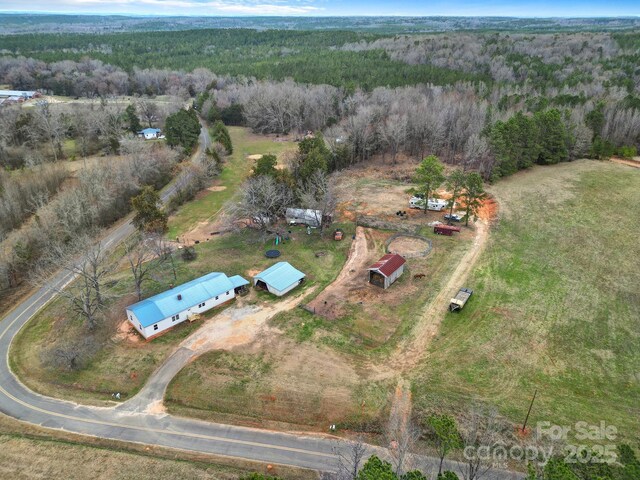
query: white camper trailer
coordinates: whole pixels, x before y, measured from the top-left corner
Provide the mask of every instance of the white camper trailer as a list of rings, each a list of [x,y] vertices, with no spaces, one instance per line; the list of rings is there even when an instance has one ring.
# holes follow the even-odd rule
[[[447,208],[448,200],[441,199],[429,198],[427,204],[427,209],[435,211],[441,211]],[[425,199],[420,197],[415,196],[410,199],[409,204],[410,208],[423,209],[425,204]]]

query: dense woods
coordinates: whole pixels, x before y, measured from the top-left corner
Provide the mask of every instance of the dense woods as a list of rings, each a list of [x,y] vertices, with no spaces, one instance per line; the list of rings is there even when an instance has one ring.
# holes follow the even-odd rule
[[[303,141],[288,178],[274,178],[300,191],[318,169],[325,174],[378,156],[393,166],[402,156],[418,163],[429,154],[493,180],[536,164],[551,164],[583,157],[634,156],[640,143],[640,34],[634,33],[450,33],[423,35],[388,35],[347,31],[258,31],[236,29],[94,35],[22,35],[2,37],[0,83],[19,89],[38,89],[45,93],[97,100],[73,105],[39,102],[31,108],[3,105],[0,117],[0,165],[7,170],[30,168],[68,158],[65,142],[75,142],[75,155],[123,154],[136,165],[102,165],[79,177],[79,188],[58,192],[67,174],[42,167],[40,178],[27,173],[1,174],[0,207],[3,241],[2,277],[5,285],[16,284],[16,275],[37,262],[36,245],[46,242],[66,243],[74,231],[97,229],[129,210],[129,199],[147,184],[157,188],[167,182],[178,155],[193,150],[200,128],[196,113],[214,125],[214,146],[178,173],[177,193],[169,209],[189,200],[219,170],[223,156],[233,151],[224,125],[246,125],[257,133],[292,134],[299,139],[309,132],[323,132],[311,142]],[[179,147],[178,152],[159,147],[148,152],[129,139],[136,130],[146,126],[164,128],[169,146]],[[98,202],[99,192],[108,192],[107,201]],[[255,190],[272,188],[265,179]],[[35,214],[39,220],[22,225]]]
[[[387,35],[347,31],[259,31],[238,29],[92,35],[41,35],[4,37],[0,80],[17,88],[36,88],[56,94],[105,98],[120,95],[195,97],[194,107],[208,120],[248,126],[258,133],[299,133],[322,130],[332,151],[331,170],[364,161],[377,154],[388,155],[393,164],[400,153],[420,159],[434,153],[445,161],[480,171],[485,178],[495,178],[536,163],[552,163],[585,156],[628,155],[638,148],[640,127],[640,40],[637,33],[449,33],[425,35]],[[533,141],[536,150],[514,160]],[[50,138],[50,153],[56,156],[56,138]],[[10,141],[0,145],[0,155],[6,156]]]

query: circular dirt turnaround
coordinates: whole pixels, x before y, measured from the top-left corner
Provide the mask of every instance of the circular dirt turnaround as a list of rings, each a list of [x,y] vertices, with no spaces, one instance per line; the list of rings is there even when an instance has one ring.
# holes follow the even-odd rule
[[[386,251],[389,253],[395,253],[407,258],[425,256],[431,251],[432,246],[430,240],[421,236],[404,234],[397,234],[388,240]]]

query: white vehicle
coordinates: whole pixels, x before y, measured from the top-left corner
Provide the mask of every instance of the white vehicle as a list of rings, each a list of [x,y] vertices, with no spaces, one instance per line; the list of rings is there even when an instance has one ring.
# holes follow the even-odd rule
[[[427,210],[440,211],[444,210],[447,206],[448,202],[442,199],[429,198],[427,204]],[[425,199],[417,196],[415,196],[410,199],[409,204],[410,208],[423,209],[425,204]]]

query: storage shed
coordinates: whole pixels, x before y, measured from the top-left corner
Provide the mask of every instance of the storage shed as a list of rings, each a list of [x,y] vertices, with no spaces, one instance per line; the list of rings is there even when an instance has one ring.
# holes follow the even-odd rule
[[[322,214],[320,210],[293,208],[287,208],[285,213],[287,222],[290,224],[296,224],[307,225],[315,228],[320,226],[321,221],[323,221]]]
[[[386,254],[375,263],[368,268],[369,274],[369,282],[375,285],[385,289],[392,285],[403,273],[406,260],[401,255],[395,254]]]
[[[279,262],[253,277],[255,287],[266,290],[277,296],[282,296],[303,282],[306,275],[299,271],[287,262]]]
[[[245,286],[249,284],[247,280],[239,276],[227,277],[225,273],[213,272],[141,301],[128,307],[126,311],[128,320],[141,335],[146,339],[154,337],[173,327],[177,324],[189,319],[193,315],[202,313],[233,299],[238,292]]]

